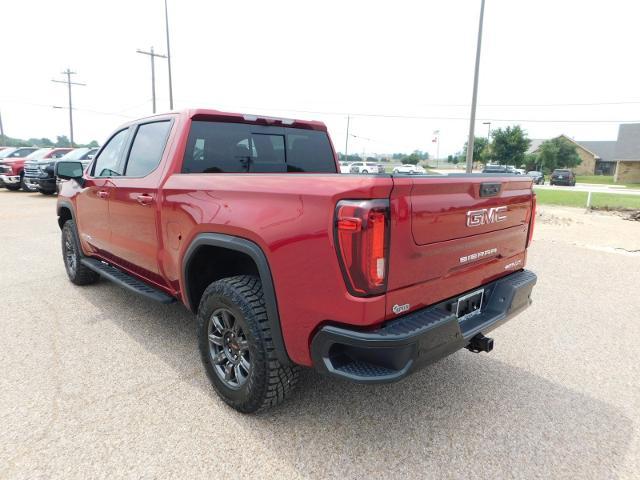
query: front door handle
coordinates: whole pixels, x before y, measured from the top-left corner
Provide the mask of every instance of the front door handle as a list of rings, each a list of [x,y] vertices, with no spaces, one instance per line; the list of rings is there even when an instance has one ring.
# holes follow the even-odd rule
[[[141,194],[136,197],[136,198],[138,202],[142,205],[149,205],[153,200],[153,196],[152,196],[148,194]]]
[[[99,190],[97,193],[97,197],[101,198],[102,199],[106,199],[109,195],[108,191],[103,190]]]

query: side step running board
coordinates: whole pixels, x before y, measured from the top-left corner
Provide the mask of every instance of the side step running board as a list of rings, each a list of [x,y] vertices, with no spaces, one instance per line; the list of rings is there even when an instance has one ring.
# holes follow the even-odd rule
[[[142,281],[135,278],[113,266],[92,258],[85,257],[81,259],[81,263],[90,269],[96,272],[103,277],[116,283],[134,292],[156,301],[167,304],[175,302],[175,298],[170,296],[158,289]]]

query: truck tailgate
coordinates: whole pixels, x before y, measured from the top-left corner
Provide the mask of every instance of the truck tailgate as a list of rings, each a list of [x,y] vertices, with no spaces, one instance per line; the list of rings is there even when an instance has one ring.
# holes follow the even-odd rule
[[[532,182],[530,178],[517,176],[451,175],[439,177],[394,177],[394,188],[391,195],[392,222],[390,246],[388,293],[386,305],[387,318],[395,316],[393,307],[398,305],[410,310],[423,307],[454,296],[524,267],[528,233],[532,207]]]

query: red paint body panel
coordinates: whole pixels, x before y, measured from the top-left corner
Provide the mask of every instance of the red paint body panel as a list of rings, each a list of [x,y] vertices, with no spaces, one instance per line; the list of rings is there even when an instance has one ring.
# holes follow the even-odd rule
[[[161,162],[157,169],[144,178],[115,177],[111,179],[91,178],[86,171],[84,188],[73,182],[63,182],[58,201],[73,204],[84,253],[110,261],[185,302],[182,268],[185,252],[197,234],[214,232],[242,237],[258,244],[267,258],[273,279],[282,331],[288,355],[297,364],[312,365],[308,344],[318,327],[328,322],[371,328],[394,316],[391,310],[394,304],[410,304],[410,311],[432,304],[524,267],[528,226],[531,213],[531,180],[527,177],[404,177],[332,174],[278,173],[271,174],[245,173],[181,174],[182,160],[192,119],[212,119],[263,124],[278,124],[279,120],[258,118],[209,110],[191,110],[169,115],[173,124]],[[337,202],[343,199],[390,199],[390,243],[387,293],[369,298],[355,297],[349,294],[340,268],[334,243],[334,215]],[[465,226],[466,210],[508,206],[508,220],[499,225],[484,225],[475,230]],[[498,197],[479,198],[480,184],[487,181],[501,182],[503,187]],[[495,248],[497,253],[468,264],[460,264],[460,257]],[[326,127],[318,122],[291,121],[286,126],[326,131]],[[141,205],[140,196],[151,200]]]

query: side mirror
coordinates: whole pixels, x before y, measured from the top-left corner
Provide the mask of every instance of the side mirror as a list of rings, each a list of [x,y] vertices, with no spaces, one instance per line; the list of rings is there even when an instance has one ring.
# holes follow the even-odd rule
[[[55,166],[55,174],[59,179],[66,180],[76,180],[81,186],[83,183],[83,166],[81,162],[77,161],[58,161]]]

